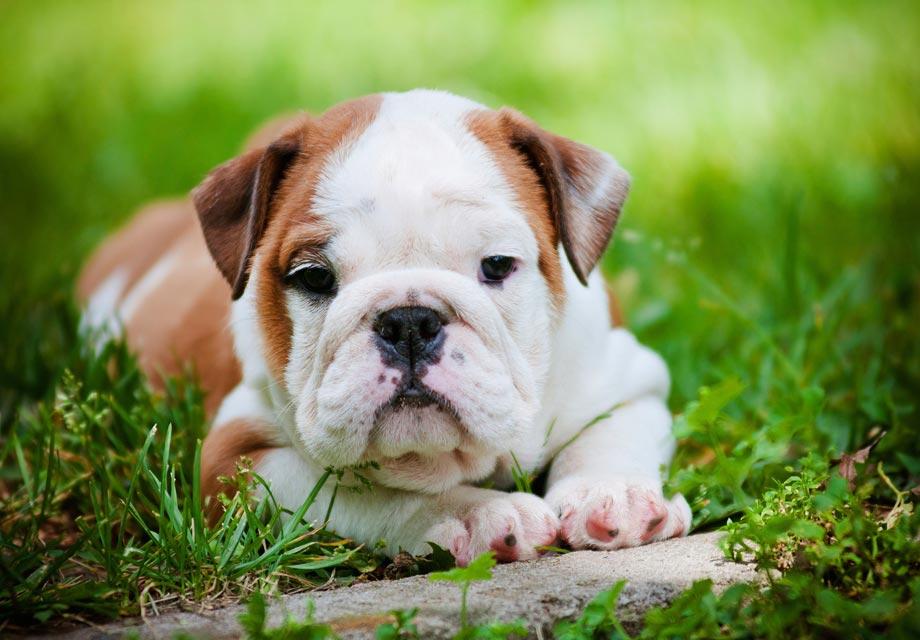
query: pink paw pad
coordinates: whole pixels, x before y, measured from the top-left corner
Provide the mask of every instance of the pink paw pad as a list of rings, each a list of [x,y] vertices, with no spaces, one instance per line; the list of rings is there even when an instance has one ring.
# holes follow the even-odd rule
[[[490,549],[495,552],[496,561],[504,563],[507,562],[513,562],[518,560],[520,554],[517,537],[512,533],[507,533],[506,535],[497,537],[493,539],[490,545]]]
[[[601,542],[609,542],[615,539],[619,534],[619,528],[616,517],[613,512],[613,507],[612,500],[607,500],[602,507],[595,509],[586,521],[586,531],[590,537]]]

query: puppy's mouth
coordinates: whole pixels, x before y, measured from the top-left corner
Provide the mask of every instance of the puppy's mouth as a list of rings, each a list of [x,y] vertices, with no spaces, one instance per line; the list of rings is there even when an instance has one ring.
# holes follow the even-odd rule
[[[433,390],[413,376],[397,389],[388,401],[377,409],[374,422],[379,422],[380,418],[389,413],[407,410],[416,410],[434,406],[439,411],[444,411],[459,423],[460,419],[457,410],[448,399]]]

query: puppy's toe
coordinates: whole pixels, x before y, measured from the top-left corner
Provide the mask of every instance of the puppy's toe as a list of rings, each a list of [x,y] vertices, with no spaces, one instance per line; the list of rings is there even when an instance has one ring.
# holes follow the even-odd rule
[[[666,503],[667,516],[665,524],[657,535],[651,539],[662,540],[677,537],[682,537],[688,535],[692,522],[692,512],[685,498],[681,494],[677,494]]]
[[[644,542],[654,539],[663,530],[667,523],[668,511],[665,505],[661,502],[656,500],[651,500],[648,505],[646,514],[647,520],[643,521],[644,529],[640,534],[640,539]]]
[[[560,524],[559,519],[547,503],[540,497],[524,493],[513,493],[508,495],[519,516],[525,543],[531,547],[527,553],[529,557],[542,554],[542,550],[532,548],[554,545],[558,541]]]
[[[608,496],[598,505],[588,513],[585,525],[586,532],[591,539],[606,543],[614,541],[619,535],[619,518],[614,511],[613,499]]]
[[[459,566],[466,566],[470,560],[470,533],[462,520],[452,517],[445,519],[430,529],[424,536],[425,542],[432,542],[449,551]],[[418,551],[419,555],[426,553],[430,551]]]

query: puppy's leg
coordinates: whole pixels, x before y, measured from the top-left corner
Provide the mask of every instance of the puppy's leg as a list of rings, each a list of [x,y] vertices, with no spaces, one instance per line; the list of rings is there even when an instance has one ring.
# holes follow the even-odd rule
[[[591,548],[608,549],[636,546],[657,540],[686,535],[691,523],[691,512],[685,499],[679,494],[667,501],[662,494],[662,472],[670,461],[674,448],[670,414],[664,402],[668,386],[667,371],[659,357],[640,345],[627,333],[621,330],[611,333],[610,354],[616,365],[617,374],[611,378],[616,407],[609,416],[588,427],[557,452],[549,473],[546,500],[561,518],[561,536],[575,549]]]

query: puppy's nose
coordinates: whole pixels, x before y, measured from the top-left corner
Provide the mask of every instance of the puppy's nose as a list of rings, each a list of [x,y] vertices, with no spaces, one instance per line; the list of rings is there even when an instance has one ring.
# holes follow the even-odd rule
[[[412,370],[420,364],[434,362],[439,359],[444,339],[443,323],[439,315],[431,308],[410,306],[393,309],[381,313],[375,321],[374,330],[377,335],[377,344],[388,364],[400,366]]]

